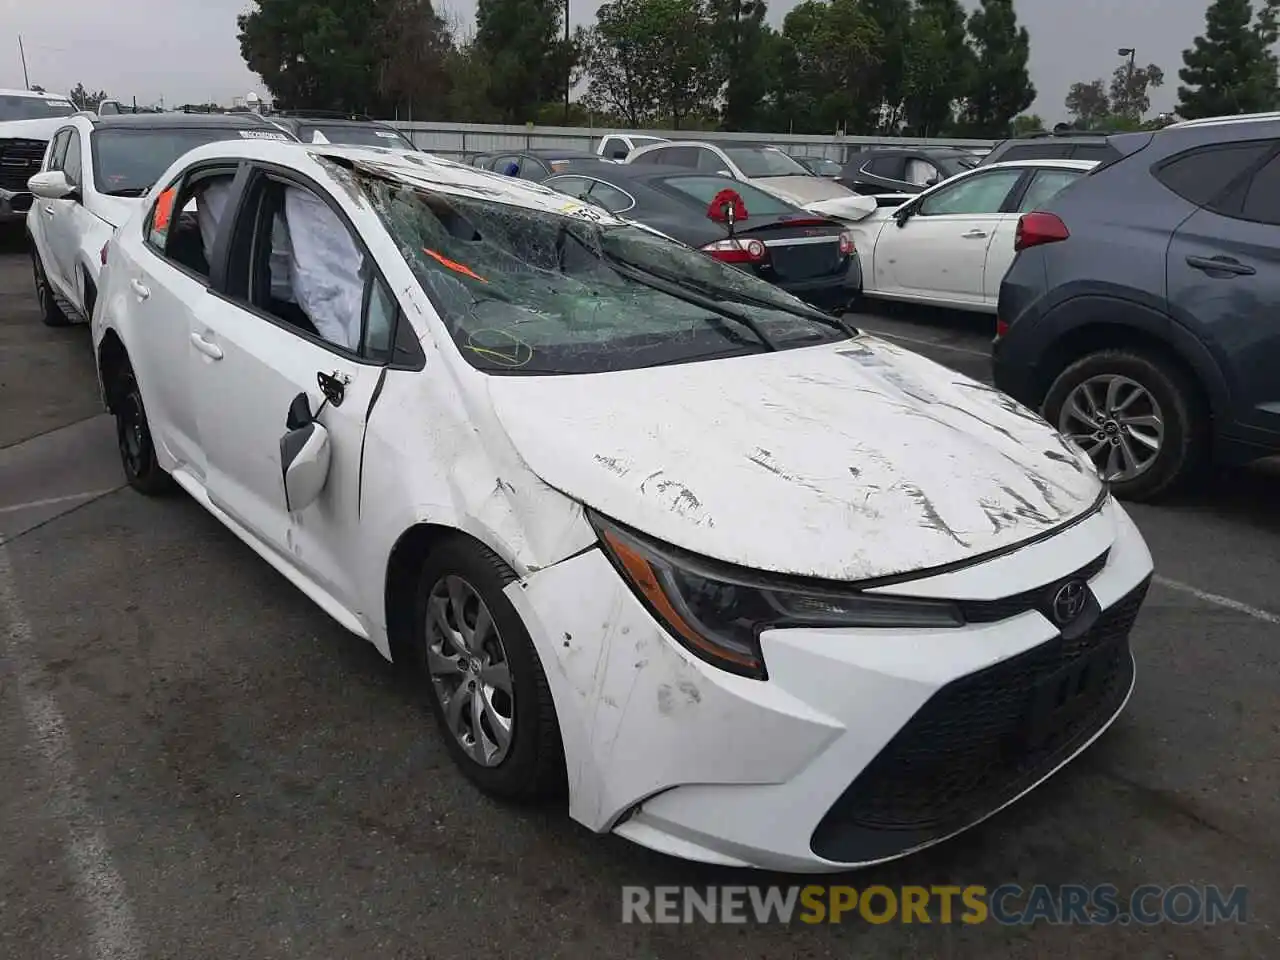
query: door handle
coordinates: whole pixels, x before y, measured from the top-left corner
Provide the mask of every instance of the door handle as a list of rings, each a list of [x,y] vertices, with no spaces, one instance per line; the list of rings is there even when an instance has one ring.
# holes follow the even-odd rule
[[[218,360],[222,359],[224,355],[223,351],[218,345],[207,340],[197,333],[191,333],[190,338],[196,349],[206,356],[213,360]]]
[[[131,279],[130,285],[134,293],[139,300],[147,300],[150,296],[150,289],[140,281],[136,279]]]
[[[988,234],[985,232],[978,230],[973,230],[962,235],[962,238],[969,239],[982,239],[987,238]]]
[[[1246,264],[1241,263],[1233,258],[1223,256],[1211,257],[1187,256],[1186,261],[1189,266],[1208,273],[1224,273],[1232,275],[1250,276],[1256,274],[1256,269]]]
[[[55,213],[55,209],[51,205],[45,204],[47,205],[42,205],[42,211],[45,215],[49,217],[53,217]]]

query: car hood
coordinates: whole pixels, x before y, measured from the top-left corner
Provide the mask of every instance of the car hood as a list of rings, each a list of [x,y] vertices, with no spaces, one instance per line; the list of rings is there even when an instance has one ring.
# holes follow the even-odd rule
[[[864,218],[877,208],[874,198],[859,195],[833,180],[821,176],[789,176],[761,178],[750,181],[752,185],[812,212],[844,219],[858,220]]]
[[[26,139],[47,141],[52,138],[56,131],[67,124],[70,118],[64,117],[43,118],[0,122],[0,139]]]
[[[1034,414],[997,391],[871,336],[862,335],[840,344],[606,374],[488,378],[495,414],[531,470],[553,488],[628,526],[698,554],[765,571],[849,581],[896,575],[971,559],[1021,543],[1088,512],[1102,494],[1102,485],[1083,455]]]

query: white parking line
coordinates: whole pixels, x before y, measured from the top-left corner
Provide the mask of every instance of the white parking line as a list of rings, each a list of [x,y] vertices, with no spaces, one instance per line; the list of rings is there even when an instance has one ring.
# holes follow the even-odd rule
[[[17,677],[12,687],[44,764],[52,795],[51,812],[62,821],[67,833],[64,851],[74,885],[88,913],[91,956],[96,960],[134,960],[143,954],[123,879],[113,864],[103,829],[87,798],[79,776],[66,723],[54,697],[39,686],[40,671],[27,654],[35,640],[15,589],[7,550],[0,545],[0,652]]]
[[[905,336],[878,330],[855,324],[860,329],[875,336],[917,345],[936,348],[986,359],[990,358],[990,352],[976,350],[971,348],[956,346],[950,344]]]
[[[1187,584],[1157,575],[1153,578],[1154,582],[1173,590],[1185,593],[1205,602],[1238,612],[1263,622],[1280,625],[1280,614],[1273,613],[1224,596],[1204,591]]]
[[[113,492],[120,487],[115,487],[106,489],[30,501],[9,506],[0,507],[0,514],[32,509],[80,500],[94,499]]]

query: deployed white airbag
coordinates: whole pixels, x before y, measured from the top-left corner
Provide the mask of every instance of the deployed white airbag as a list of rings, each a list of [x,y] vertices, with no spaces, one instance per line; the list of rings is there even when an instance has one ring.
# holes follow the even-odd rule
[[[362,256],[351,237],[348,228],[327,204],[309,192],[289,186],[285,195],[285,210],[290,251],[290,272],[295,300],[325,339],[354,350],[359,344],[364,283],[361,273]]]

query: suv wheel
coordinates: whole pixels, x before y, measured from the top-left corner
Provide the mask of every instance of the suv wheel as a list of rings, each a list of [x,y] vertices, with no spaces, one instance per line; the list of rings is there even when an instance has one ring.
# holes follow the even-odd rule
[[[1043,409],[1045,418],[1089,455],[1118,498],[1136,501],[1151,500],[1169,492],[1190,478],[1204,462],[1208,429],[1207,413],[1193,384],[1179,368],[1163,358],[1129,350],[1111,350],[1094,353],[1070,365],[1059,375],[1048,392]]]
[[[33,247],[31,254],[35,288],[42,321],[47,327],[60,327],[70,325],[70,320],[56,303],[39,255]]]

